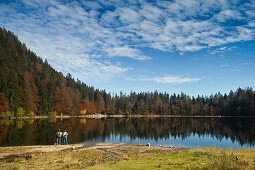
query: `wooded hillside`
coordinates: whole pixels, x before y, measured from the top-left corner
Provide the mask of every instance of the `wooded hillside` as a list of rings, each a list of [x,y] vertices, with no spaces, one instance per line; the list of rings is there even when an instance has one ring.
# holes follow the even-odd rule
[[[78,80],[75,81],[69,73],[66,77],[60,72],[55,71],[48,63],[47,60],[44,61],[34,53],[27,48],[25,44],[20,42],[17,37],[12,32],[8,31],[4,28],[0,28],[0,114],[7,115],[21,116],[25,114],[28,115],[46,115],[50,113],[65,114],[71,115],[84,114],[104,113],[109,114],[157,114],[166,115],[166,114],[181,115],[255,115],[255,92],[250,88],[243,89],[238,88],[236,92],[230,91],[229,95],[217,93],[208,97],[203,96],[191,97],[183,93],[171,95],[167,93],[153,92],[144,92],[138,93],[132,92],[128,95],[121,92],[119,95],[112,96],[104,90],[95,89]]]

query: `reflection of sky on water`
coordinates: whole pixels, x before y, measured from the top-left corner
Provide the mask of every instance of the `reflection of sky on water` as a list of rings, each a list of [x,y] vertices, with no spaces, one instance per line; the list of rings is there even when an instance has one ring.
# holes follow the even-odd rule
[[[171,137],[168,139],[157,139],[159,140],[151,139],[141,139],[137,137],[132,139],[128,136],[127,135],[123,136],[117,135],[112,135],[104,139],[102,138],[95,139],[88,141],[84,141],[87,142],[92,142],[119,143],[130,143],[145,144],[149,143],[153,146],[157,146],[161,145],[164,147],[173,146],[179,148],[186,148],[207,147],[211,147],[232,148],[237,148],[235,149],[242,148],[255,148],[254,144],[253,146],[252,146],[248,144],[245,144],[241,146],[237,141],[233,142],[232,142],[230,138],[225,138],[225,137],[220,140],[210,136],[209,135],[205,136],[201,136],[199,137],[196,133],[195,135],[191,135],[184,139],[182,139],[179,137],[173,138],[175,137]]]

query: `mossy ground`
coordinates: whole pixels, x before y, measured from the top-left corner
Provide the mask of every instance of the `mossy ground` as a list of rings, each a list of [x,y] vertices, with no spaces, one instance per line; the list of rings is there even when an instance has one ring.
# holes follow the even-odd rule
[[[182,150],[159,147],[148,147],[140,145],[127,145],[105,144],[103,145],[94,145],[91,147],[82,148],[77,150],[55,151],[42,153],[30,154],[31,157],[22,157],[22,156],[15,158],[12,162],[2,161],[0,164],[0,169],[86,169],[84,168],[93,169],[255,169],[255,149],[232,149],[210,148],[203,148]],[[9,147],[7,148],[0,148],[0,152],[4,152],[11,154],[15,151],[14,147]],[[20,147],[19,153],[25,152],[29,150],[29,147],[25,148]]]

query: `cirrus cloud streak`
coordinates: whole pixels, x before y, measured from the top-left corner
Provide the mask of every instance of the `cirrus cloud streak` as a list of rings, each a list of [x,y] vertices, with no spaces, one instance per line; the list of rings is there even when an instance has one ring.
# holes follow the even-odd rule
[[[141,77],[136,79],[128,78],[126,79],[129,81],[136,81],[140,82],[138,81],[147,82],[152,82],[168,84],[179,84],[191,82],[197,82],[201,80],[200,78],[184,78],[176,76],[166,76],[164,77]]]

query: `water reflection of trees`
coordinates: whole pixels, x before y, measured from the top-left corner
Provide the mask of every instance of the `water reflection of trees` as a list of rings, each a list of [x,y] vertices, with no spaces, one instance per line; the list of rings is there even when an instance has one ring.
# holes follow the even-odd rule
[[[67,119],[51,121],[49,119],[33,120],[0,120],[0,146],[19,145],[52,144],[55,144],[55,132],[59,129],[68,131],[69,135],[69,143],[77,143],[97,139],[103,140],[111,136],[120,136],[120,138],[128,136],[132,139],[138,138],[141,139],[150,139],[157,140],[161,139],[178,138],[185,139],[191,135],[206,136],[208,135],[216,138],[219,140],[223,139],[224,137],[233,141],[237,141],[241,145],[246,144],[255,145],[255,135],[254,131],[255,125],[255,118],[149,118],[151,119],[143,118],[132,118],[126,119],[122,118],[110,119],[86,119]]]
[[[141,119],[143,118],[137,119],[138,118],[126,120],[124,119],[118,119],[114,120],[110,119],[104,120],[87,120],[85,130],[81,129],[83,135],[82,140],[91,140],[97,138],[105,139],[112,135],[119,135],[121,139],[121,137],[128,136],[132,139],[138,138],[143,139],[151,139],[155,140],[164,139],[169,139],[170,137],[177,138],[185,139],[191,135],[206,136],[208,135],[214,137],[219,140],[222,140],[224,137],[228,139],[230,138],[232,142],[237,141],[240,145],[247,144],[255,145],[255,135],[253,130],[255,127],[254,123],[255,119],[253,118],[245,119],[247,118],[177,118]]]

